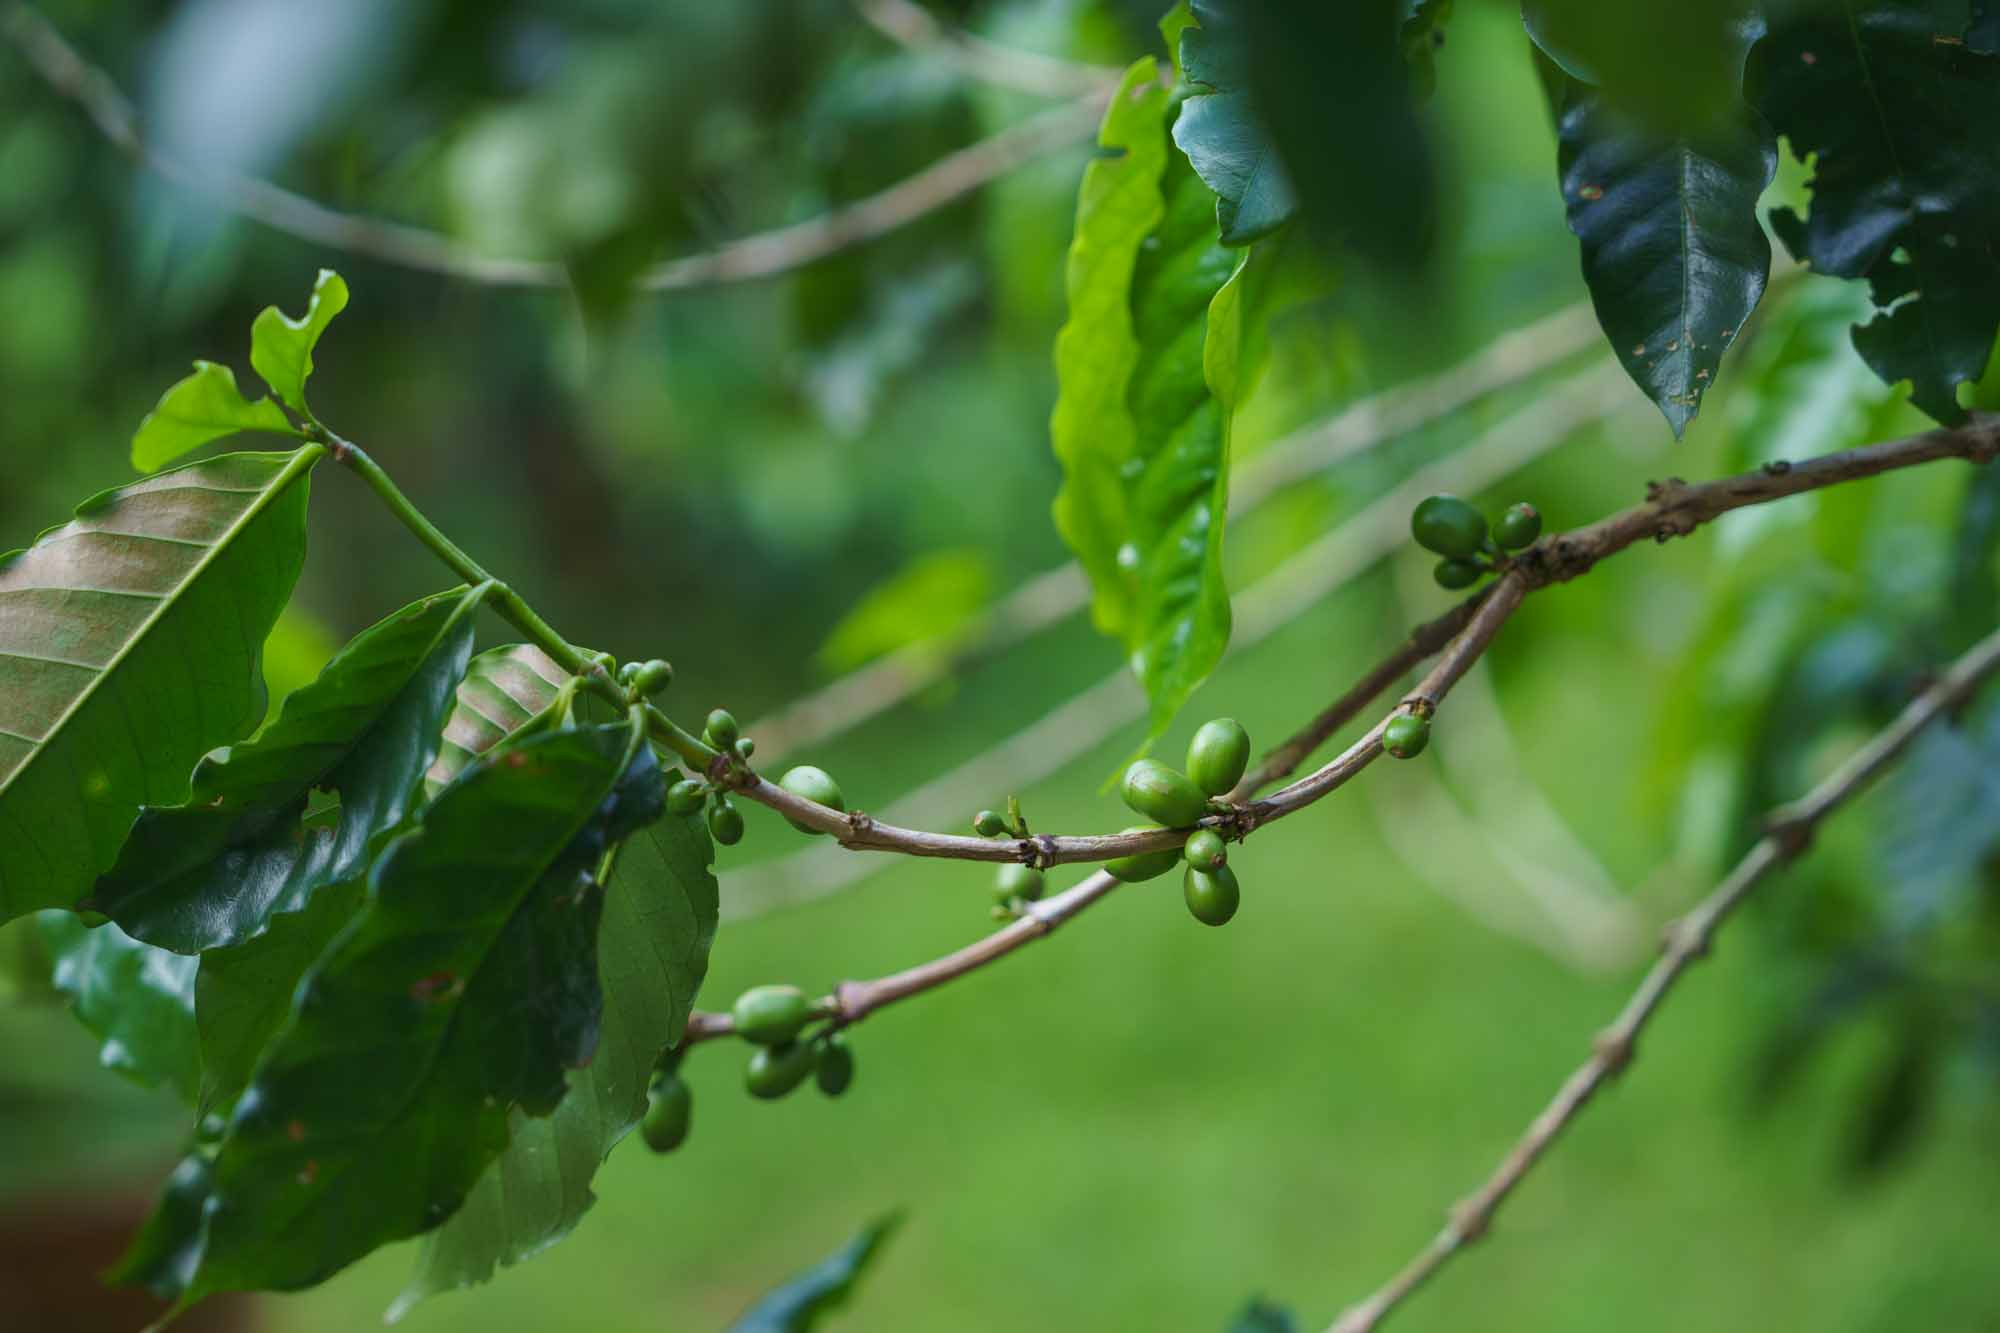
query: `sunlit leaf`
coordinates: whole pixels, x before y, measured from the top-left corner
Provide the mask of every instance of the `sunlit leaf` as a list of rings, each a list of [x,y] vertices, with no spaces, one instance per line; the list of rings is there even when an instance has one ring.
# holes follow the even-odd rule
[[[364,907],[299,983],[290,1015],[258,1061],[217,1150],[199,1235],[145,1238],[150,1252],[200,1249],[186,1298],[221,1289],[291,1289],[316,1283],[384,1243],[436,1228],[456,1211],[489,1163],[507,1147],[509,1107],[547,1116],[567,1089],[567,1071],[587,1063],[596,1045],[600,1010],[596,943],[604,890],[592,874],[611,845],[659,815],[664,795],[661,769],[636,726],[622,724],[542,734],[468,769],[373,863]],[[158,1217],[181,1214],[171,1199]]]
[[[193,464],[99,496],[81,507],[74,522],[43,535],[32,548],[0,558],[0,920],[39,908],[73,906],[114,862],[142,804],[171,805],[186,799],[195,762],[208,750],[240,738],[258,723],[265,707],[258,653],[293,585],[303,559],[308,475],[322,451],[311,446],[290,454],[234,454]]]
[[[492,649],[473,658],[457,690],[455,702],[445,724],[440,749],[425,778],[426,796],[433,796],[477,758],[509,735],[519,735],[531,720],[551,714],[576,681],[538,647],[523,643]]]
[[[868,1225],[840,1250],[770,1294],[729,1327],[728,1333],[811,1333],[822,1317],[845,1306],[854,1288],[903,1219],[901,1213],[892,1213]]]
[[[304,315],[294,320],[274,307],[267,307],[253,321],[251,364],[281,401],[301,413],[308,412],[304,389],[314,370],[313,351],[329,323],[346,307],[350,296],[345,282],[335,271],[320,270]]]
[[[429,1296],[491,1279],[497,1266],[517,1264],[565,1238],[595,1201],[589,1182],[605,1157],[645,1114],[649,1076],[659,1053],[679,1040],[705,974],[718,917],[718,887],[711,869],[714,851],[700,818],[667,816],[631,837],[613,856],[598,947],[603,1003],[602,1028],[595,1057],[551,1116],[536,1120],[516,1111],[510,1119],[510,1141],[448,1223],[425,1238],[416,1271],[388,1314],[392,1322]]]
[[[1570,229],[1579,237],[1583,272],[1598,319],[1625,369],[1658,406],[1678,437],[1696,413],[1729,348],[1762,295],[1769,272],[1770,246],[1756,213],[1757,200],[1776,170],[1776,144],[1767,126],[1748,109],[1675,135],[1653,131],[1611,108],[1599,90],[1568,80],[1559,123],[1559,170]]]
[[[1751,52],[1746,79],[1751,100],[1801,159],[1816,153],[1810,213],[1779,209],[1771,220],[1786,247],[1820,273],[1868,280],[1879,313],[1854,333],[1855,346],[1887,382],[1912,381],[1912,402],[1947,425],[1963,421],[1957,386],[1981,377],[2000,326],[2000,256],[1991,239],[2000,233],[2000,163],[1991,150],[1994,125],[2000,125],[2000,56],[1979,54],[1964,41],[1969,11],[1965,0],[1899,0],[1854,5],[1837,12],[1807,6],[1781,20]]]
[[[201,1069],[194,1022],[195,959],[169,953],[131,938],[112,923],[89,927],[73,912],[48,910],[38,917],[43,944],[53,964],[52,981],[84,1026],[100,1038],[102,1063],[149,1086],[170,1085],[190,1102],[195,1101]]]
[[[1134,427],[1127,396],[1140,348],[1132,326],[1131,288],[1141,246],[1158,226],[1164,206],[1160,183],[1168,152],[1164,117],[1169,99],[1156,62],[1148,57],[1129,68],[1107,111],[1098,139],[1100,151],[1084,171],[1066,274],[1068,317],[1057,338],[1055,355],[1059,392],[1051,423],[1052,442],[1065,476],[1053,510],[1056,526],[1091,578],[1095,622],[1107,633],[1122,634],[1131,615],[1132,576],[1118,563],[1129,523],[1122,469],[1135,451]]]
[[[143,472],[152,472],[190,451],[224,436],[246,431],[294,435],[298,433],[277,403],[265,396],[252,401],[244,397],[230,368],[215,363],[197,360],[193,373],[170,387],[140,425],[130,445],[133,467]]]
[[[973,547],[923,554],[869,592],[831,629],[817,656],[822,669],[835,673],[848,671],[912,643],[933,642],[944,645],[976,622],[992,598],[993,572],[987,554]]]
[[[276,916],[300,910],[317,888],[361,873],[373,838],[399,824],[417,796],[420,779],[437,755],[446,715],[471,655],[475,615],[488,589],[483,586],[438,594],[407,607],[360,634],[328,663],[314,682],[290,696],[277,719],[253,740],[218,751],[197,766],[187,802],[143,810],[114,868],[97,882],[91,902],[137,937],[184,954],[226,947],[254,937]],[[340,794],[338,819],[309,830],[302,822],[308,797],[315,790]]]

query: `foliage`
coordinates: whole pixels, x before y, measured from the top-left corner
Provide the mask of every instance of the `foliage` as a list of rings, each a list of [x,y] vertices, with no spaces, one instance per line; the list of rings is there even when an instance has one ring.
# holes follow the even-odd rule
[[[903,1221],[900,1213],[892,1213],[869,1224],[836,1252],[770,1294],[730,1326],[730,1333],[811,1333],[823,1316],[845,1306],[859,1280],[877,1259],[883,1247]]]

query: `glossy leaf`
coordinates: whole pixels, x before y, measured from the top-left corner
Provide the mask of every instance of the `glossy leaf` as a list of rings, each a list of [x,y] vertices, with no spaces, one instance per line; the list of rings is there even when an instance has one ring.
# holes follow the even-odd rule
[[[1122,469],[1137,447],[1127,395],[1140,350],[1132,327],[1131,288],[1140,248],[1158,225],[1164,207],[1160,181],[1168,158],[1164,118],[1169,96],[1150,57],[1130,66],[1106,113],[1099,135],[1099,153],[1085,169],[1066,271],[1068,317],[1057,338],[1055,355],[1059,392],[1051,422],[1052,443],[1065,477],[1053,508],[1056,526],[1091,578],[1095,622],[1106,633],[1122,634],[1131,616],[1132,575],[1119,564],[1129,523]]]
[[[871,1223],[835,1253],[770,1294],[729,1327],[728,1333],[810,1333],[823,1317],[847,1304],[856,1284],[879,1255],[882,1247],[902,1221],[901,1213],[892,1213]]]
[[[427,797],[432,797],[483,753],[508,736],[522,734],[531,721],[552,714],[576,681],[538,647],[523,643],[493,649],[474,657],[457,689],[454,706],[445,724],[440,748],[424,780]]]
[[[1601,91],[1570,80],[1559,123],[1559,167],[1569,225],[1580,241],[1583,272],[1598,319],[1627,372],[1658,406],[1678,437],[1695,414],[1726,353],[1763,294],[1770,266],[1770,246],[1756,213],[1757,200],[1776,172],[1776,144],[1768,128],[1749,110],[1674,135],[1650,131],[1608,105]]]
[[[72,907],[113,863],[142,804],[170,805],[187,798],[193,765],[207,750],[239,739],[259,722],[266,703],[258,661],[261,646],[289,595],[303,560],[308,474],[322,452],[313,445],[291,454],[234,454],[193,464],[97,497],[27,550],[0,557],[0,920],[42,907]]]
[[[322,887],[302,909],[273,918],[268,929],[245,943],[203,953],[194,983],[194,1013],[202,1063],[200,1112],[227,1111],[249,1082],[259,1056],[281,1028],[291,1010],[297,983],[363,906],[366,885],[359,879]]]
[[[491,1279],[497,1266],[519,1263],[565,1238],[595,1201],[589,1184],[600,1163],[645,1114],[649,1078],[658,1053],[679,1041],[705,973],[719,913],[712,845],[700,818],[667,816],[631,837],[617,852],[609,875],[599,945],[599,975],[604,998],[601,1035],[595,1057],[551,1116],[535,1120],[516,1111],[510,1119],[510,1142],[450,1220],[426,1237],[412,1279],[388,1314],[393,1322],[428,1296]]]
[[[131,443],[131,461],[137,470],[150,473],[208,442],[239,432],[250,431],[294,435],[298,434],[278,404],[267,397],[249,400],[242,393],[230,368],[208,361],[196,361],[193,373],[170,387],[140,425]]]
[[[138,938],[185,954],[227,947],[255,937],[277,916],[302,909],[316,888],[361,874],[373,839],[402,822],[417,795],[421,778],[437,756],[446,716],[471,655],[475,615],[488,590],[485,586],[437,594],[405,608],[365,631],[334,656],[314,682],[288,697],[277,719],[253,740],[219,751],[200,762],[185,803],[142,811],[115,867],[96,884],[92,904]],[[338,819],[308,831],[302,823],[308,796],[316,790],[340,794]]]
[[[314,370],[312,352],[330,322],[347,306],[349,295],[345,282],[335,271],[322,269],[319,273],[304,315],[294,320],[274,307],[266,307],[253,322],[251,364],[280,400],[302,414],[308,412],[304,389]]]
[[[1772,223],[1787,248],[1821,274],[1867,279],[1879,313],[1854,333],[1855,347],[1877,374],[1890,383],[1910,380],[1914,404],[1942,423],[1957,424],[1966,415],[1957,400],[1958,385],[1981,377],[2000,322],[2000,165],[1990,148],[2000,117],[2000,57],[1978,53],[1964,39],[1970,13],[1965,0],[1900,0],[1850,5],[1838,12],[1807,6],[1779,22],[1751,52],[1746,78],[1751,100],[1801,158],[1816,154],[1810,211],[1804,218],[1788,208],[1773,213]]]
[[[1186,698],[1220,660],[1232,623],[1222,567],[1222,542],[1227,505],[1229,424],[1234,405],[1240,333],[1240,255],[1220,243],[1210,220],[1212,195],[1186,163],[1177,160],[1167,171],[1168,212],[1140,263],[1133,285],[1134,322],[1142,350],[1130,397],[1137,436],[1130,504],[1138,598],[1128,642],[1132,666],[1152,705],[1149,741],[1162,733]]]
[[[47,911],[39,916],[42,941],[53,965],[51,980],[83,1025],[100,1038],[102,1063],[148,1086],[170,1085],[191,1102],[195,1100],[201,1069],[194,1022],[195,959],[178,956],[137,941],[110,923],[89,927],[72,911]]]
[[[1243,245],[1278,228],[1297,210],[1297,196],[1271,137],[1266,131],[1251,100],[1251,39],[1240,12],[1241,0],[1194,0],[1189,9],[1195,23],[1182,32],[1180,61],[1186,80],[1206,90],[1188,98],[1173,126],[1174,140],[1217,199],[1215,217],[1224,244]]]
[[[623,724],[542,734],[470,768],[383,851],[370,870],[366,905],[301,980],[290,1014],[259,1060],[217,1150],[200,1235],[150,1243],[155,1250],[200,1249],[188,1298],[217,1290],[302,1287],[319,1281],[380,1245],[435,1228],[453,1213],[506,1143],[509,1106],[546,1116],[566,1092],[566,1071],[587,1063],[596,1043],[600,1006],[596,946],[603,892],[592,874],[611,845],[659,815],[664,793],[661,769],[635,727]]]

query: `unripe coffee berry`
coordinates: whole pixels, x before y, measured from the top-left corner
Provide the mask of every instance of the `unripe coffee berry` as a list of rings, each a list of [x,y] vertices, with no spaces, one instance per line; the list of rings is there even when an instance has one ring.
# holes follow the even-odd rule
[[[1382,738],[1383,749],[1393,757],[1401,759],[1411,758],[1421,753],[1427,745],[1431,726],[1429,719],[1413,713],[1403,712],[1394,716],[1385,725]]]
[[[1434,580],[1442,587],[1452,590],[1464,589],[1473,585],[1482,577],[1484,570],[1480,565],[1469,560],[1444,559],[1435,566],[1433,573]]]
[[[1220,927],[1231,920],[1240,906],[1240,887],[1234,872],[1226,864],[1212,871],[1203,871],[1190,866],[1184,874],[1184,900],[1191,914],[1203,924]]]
[[[718,796],[707,812],[707,823],[711,835],[717,843],[726,846],[735,845],[743,836],[745,829],[743,816],[726,797]]]
[[[1494,539],[1502,549],[1515,550],[1527,547],[1539,537],[1542,529],[1542,517],[1537,509],[1524,501],[1509,507],[1494,524]]]
[[[973,821],[973,829],[980,837],[995,838],[1008,831],[1005,818],[997,811],[986,809],[978,812]]]
[[[1172,869],[1180,861],[1180,850],[1170,846],[1156,851],[1136,853],[1104,862],[1103,869],[1121,882],[1136,883],[1157,877]],[[1160,830],[1160,825],[1140,825],[1121,830],[1126,834]]]
[[[684,779],[673,784],[668,790],[666,797],[666,805],[669,812],[675,815],[685,817],[693,814],[700,810],[707,797],[707,786],[697,779]]]
[[[648,1148],[657,1153],[669,1153],[685,1142],[691,1123],[692,1094],[688,1085],[677,1076],[669,1075],[655,1081],[649,1090],[647,1108],[641,1123],[641,1135]]]
[[[731,1013],[735,1032],[744,1039],[760,1045],[779,1045],[793,1040],[812,1017],[812,1003],[803,991],[793,985],[771,984],[753,987],[740,995],[732,1007]]]
[[[1039,901],[1045,891],[1046,883],[1044,873],[1039,869],[1020,863],[1007,863],[1000,865],[995,875],[994,896],[1003,902],[1018,899],[1029,902]]]
[[[1219,797],[1233,789],[1247,768],[1250,750],[1250,740],[1245,729],[1234,718],[1218,718],[1203,724],[1192,738],[1188,751],[1187,774],[1196,786],[1209,796]]]
[[[746,1068],[746,1088],[753,1096],[767,1100],[779,1098],[792,1091],[816,1068],[818,1061],[817,1051],[809,1044],[793,1042],[783,1045],[761,1047],[753,1053]]]
[[[1207,811],[1207,797],[1187,776],[1153,759],[1139,759],[1127,769],[1122,782],[1122,795],[1127,804],[1137,812],[1168,827],[1180,828],[1194,825]]]
[[[740,729],[736,720],[728,711],[718,708],[709,713],[703,732],[703,740],[716,750],[729,750],[740,737]]]
[[[1223,867],[1226,861],[1226,848],[1222,838],[1212,830],[1203,828],[1191,834],[1184,845],[1183,855],[1188,865],[1199,870],[1213,872]]]
[[[824,1095],[833,1098],[841,1097],[851,1084],[854,1072],[854,1056],[839,1032],[829,1035],[820,1048],[815,1076],[817,1086]]]
[[[844,795],[836,781],[822,769],[809,765],[801,765],[788,770],[781,778],[778,785],[795,796],[838,812],[844,812],[846,807]],[[796,829],[808,834],[816,834],[821,831],[795,820],[789,820]]]
[[[1420,545],[1442,556],[1466,559],[1477,553],[1487,539],[1487,524],[1483,515],[1473,506],[1456,496],[1441,493],[1424,499],[1412,513],[1411,526],[1413,536]]]

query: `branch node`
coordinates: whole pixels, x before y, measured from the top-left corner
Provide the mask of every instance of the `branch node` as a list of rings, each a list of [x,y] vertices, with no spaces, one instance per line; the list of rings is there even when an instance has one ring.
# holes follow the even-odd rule
[[[1635,1052],[1635,1042],[1632,1035],[1615,1028],[1607,1028],[1597,1033],[1592,1042],[1593,1052],[1604,1068],[1607,1076],[1615,1076],[1623,1072],[1631,1061]]]
[[[1022,861],[1035,869],[1045,871],[1058,864],[1057,858],[1058,850],[1055,838],[1045,834],[1020,841],[1019,848]]]
[[[1689,960],[1705,957],[1709,951],[1709,942],[1704,932],[1693,920],[1684,917],[1670,921],[1661,930],[1661,948],[1663,953]]]
[[[1814,822],[1808,818],[1793,813],[1788,809],[1781,809],[1765,820],[1764,833],[1776,843],[1780,857],[1789,861],[1803,854],[1812,844],[1814,833]]]
[[[1792,465],[1788,460],[1778,459],[1766,461],[1762,466],[1762,470],[1766,475],[1774,477],[1783,476],[1791,471]]]
[[[1420,718],[1429,719],[1436,714],[1436,701],[1426,694],[1420,693],[1412,693],[1399,701],[1398,707]]]
[[[1448,1234],[1456,1247],[1475,1243],[1485,1236],[1490,1226],[1492,1212],[1483,1206],[1479,1198],[1475,1196],[1460,1201],[1451,1208],[1449,1216]]]

